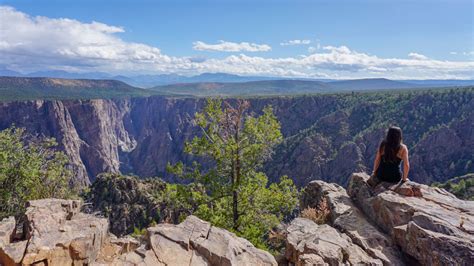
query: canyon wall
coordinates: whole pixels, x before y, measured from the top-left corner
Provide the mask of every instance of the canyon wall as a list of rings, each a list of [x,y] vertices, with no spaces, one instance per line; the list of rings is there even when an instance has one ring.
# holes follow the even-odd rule
[[[304,186],[309,180],[320,179],[345,185],[351,172],[370,170],[375,150],[388,124],[399,124],[404,130],[405,141],[410,149],[412,161],[412,179],[421,182],[440,181],[474,171],[472,151],[474,147],[474,96],[473,89],[392,94],[343,94],[291,97],[256,98],[250,99],[252,111],[258,113],[266,105],[271,104],[281,124],[285,140],[277,149],[271,161],[267,163],[264,170],[273,181],[284,175],[291,176],[299,186]],[[93,100],[33,101],[0,103],[0,130],[11,126],[24,127],[31,133],[55,138],[69,157],[76,174],[76,183],[84,185],[93,181],[101,172],[130,173],[143,177],[159,176],[168,181],[179,182],[165,171],[167,162],[188,161],[194,159],[182,152],[185,140],[200,133],[191,123],[194,114],[204,106],[206,100],[194,98],[169,98],[155,97],[107,100],[103,99]]]

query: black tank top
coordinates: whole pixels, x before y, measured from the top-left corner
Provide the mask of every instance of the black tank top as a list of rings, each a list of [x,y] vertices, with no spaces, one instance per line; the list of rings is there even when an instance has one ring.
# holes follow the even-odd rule
[[[386,161],[384,159],[382,155],[381,161],[377,170],[377,178],[382,181],[386,182],[397,183],[401,180],[402,176],[401,168],[400,167],[402,159],[398,158],[394,162]]]

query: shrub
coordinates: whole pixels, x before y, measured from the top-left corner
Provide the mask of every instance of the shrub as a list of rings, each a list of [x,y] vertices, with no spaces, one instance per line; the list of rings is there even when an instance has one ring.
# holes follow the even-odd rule
[[[72,173],[68,166],[68,159],[64,153],[57,150],[57,144],[55,140],[51,138],[37,138],[26,133],[25,129],[12,127],[11,128],[0,131],[0,220],[5,217],[12,215],[18,216],[24,212],[25,205],[27,201],[45,198],[69,198],[75,195],[70,188],[70,182],[72,177]]]
[[[302,211],[300,216],[311,220],[318,224],[323,224],[327,223],[330,217],[330,211],[326,198],[323,198],[319,203],[317,207],[315,208],[308,207],[306,208]]]

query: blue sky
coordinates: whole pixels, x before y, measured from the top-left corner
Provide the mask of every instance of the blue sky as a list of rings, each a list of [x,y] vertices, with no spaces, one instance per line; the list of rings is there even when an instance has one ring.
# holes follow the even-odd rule
[[[6,1],[0,1],[4,13],[0,20],[0,60],[0,67],[24,72],[48,69],[60,69],[77,72],[86,71],[101,71],[124,74],[137,73],[168,73],[193,74],[205,72],[227,72],[246,75],[300,76],[330,78],[386,77],[393,78],[473,78],[474,40],[474,1],[451,0],[391,1],[378,0],[352,1],[236,1],[232,0],[210,1],[49,1]],[[12,29],[16,28],[28,28],[23,35]]]

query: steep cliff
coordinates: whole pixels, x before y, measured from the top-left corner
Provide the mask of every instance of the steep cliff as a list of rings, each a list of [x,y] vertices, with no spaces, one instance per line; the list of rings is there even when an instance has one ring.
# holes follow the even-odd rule
[[[271,104],[281,124],[285,140],[276,150],[272,160],[266,164],[265,170],[273,181],[284,175],[288,175],[301,187],[311,180],[321,179],[347,185],[349,173],[370,169],[375,150],[388,124],[397,124],[404,129],[404,139],[410,150],[412,161],[411,179],[424,183],[442,181],[474,171],[472,152],[474,148],[474,132],[472,128],[474,113],[474,88],[463,89],[375,93],[336,94],[294,97],[250,98],[252,110],[258,113],[266,104]],[[170,98],[154,96],[148,98],[47,101],[35,101],[0,103],[0,129],[11,126],[26,127],[29,132],[55,137],[68,155],[75,170],[78,183],[89,184],[101,172],[131,173],[144,177],[161,176],[167,181],[177,181],[165,171],[166,162],[191,161],[191,157],[182,152],[185,140],[200,132],[190,123],[195,113],[205,105],[205,99],[191,98]]]
[[[100,172],[119,172],[120,166],[119,151],[131,151],[136,145],[135,140],[131,138],[125,128],[130,102],[125,100],[52,101],[39,101],[20,102],[5,104],[0,104],[0,127],[4,128],[14,125],[18,127],[25,127],[30,132],[35,135],[54,137],[69,157],[72,166],[76,173],[74,182],[81,185],[89,184]]]

